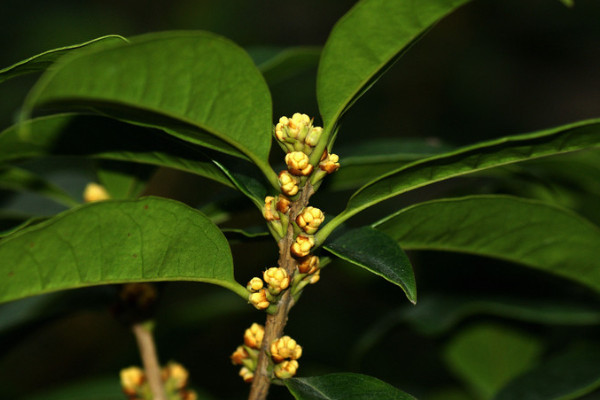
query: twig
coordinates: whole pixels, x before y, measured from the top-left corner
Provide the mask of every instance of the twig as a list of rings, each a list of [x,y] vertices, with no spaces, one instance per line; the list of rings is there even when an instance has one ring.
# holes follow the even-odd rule
[[[137,341],[147,380],[154,400],[167,400],[165,389],[161,377],[161,370],[152,333],[146,324],[142,323],[137,323],[133,325],[132,329]]]

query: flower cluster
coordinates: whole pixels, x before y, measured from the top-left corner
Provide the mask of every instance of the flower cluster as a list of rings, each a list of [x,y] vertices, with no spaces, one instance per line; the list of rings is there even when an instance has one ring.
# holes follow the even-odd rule
[[[161,376],[168,399],[187,400],[197,400],[197,394],[193,391],[187,388],[189,373],[180,363],[170,362],[161,370]],[[133,366],[124,369],[120,371],[120,375],[122,390],[130,400],[151,400],[153,397],[144,372],[140,367]]]
[[[264,326],[254,323],[246,330],[244,336],[244,344],[237,347],[230,357],[233,364],[242,366],[239,372],[239,374],[245,382],[249,383],[253,380],[257,362],[258,354],[261,347],[264,335]]]
[[[302,347],[293,339],[288,336],[284,336],[273,341],[270,348],[271,357],[275,364],[273,371],[276,377],[280,379],[287,379],[292,377],[295,375],[299,365],[297,360],[302,356]]]
[[[319,142],[322,132],[322,127],[313,127],[312,122],[314,121],[305,114],[295,113],[291,118],[285,117],[281,117],[274,130],[275,135],[282,148],[288,153],[295,152],[304,152],[307,156],[311,154],[313,149]]]
[[[256,277],[252,278],[248,283],[246,287],[250,293],[249,297],[249,301],[256,309],[267,309],[271,303],[275,303],[282,291],[288,288],[290,284],[290,278],[284,268],[272,267],[263,272],[263,279]]]

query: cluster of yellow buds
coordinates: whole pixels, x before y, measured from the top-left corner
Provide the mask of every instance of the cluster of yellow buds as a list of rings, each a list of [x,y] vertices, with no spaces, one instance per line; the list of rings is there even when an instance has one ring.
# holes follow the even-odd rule
[[[291,201],[283,195],[278,196],[266,196],[263,208],[263,216],[273,230],[280,236],[284,236],[286,228],[287,228],[288,220],[287,214],[289,213]]]
[[[161,370],[161,376],[168,399],[187,400],[197,400],[197,395],[194,391],[187,388],[189,373],[180,363],[170,362]],[[133,366],[124,369],[120,371],[120,375],[122,390],[130,400],[152,400],[153,397],[144,372],[140,367]]]
[[[230,357],[233,364],[242,366],[239,372],[239,374],[245,382],[249,383],[253,380],[259,351],[261,347],[264,335],[264,326],[254,323],[246,330],[244,336],[244,344],[237,347]]]
[[[110,199],[110,196],[106,190],[103,186],[96,183],[88,183],[84,189],[83,198],[85,203],[101,201]]]
[[[319,142],[322,132],[322,127],[313,127],[312,122],[314,121],[305,114],[295,113],[291,118],[281,117],[274,130],[275,135],[279,142],[286,152],[301,151],[309,156],[312,150]]]
[[[287,379],[292,377],[295,375],[299,365],[297,360],[302,356],[302,347],[293,339],[288,336],[284,336],[273,341],[270,348],[271,357],[275,364],[273,371],[276,377],[280,379]]]
[[[289,287],[290,283],[290,278],[288,274],[283,268],[277,267],[272,267],[263,272],[263,279],[256,277],[252,278],[248,283],[246,287],[249,292],[251,292],[249,296],[249,302],[256,308],[261,310],[268,308],[270,304],[276,302],[278,297],[283,291]],[[265,288],[263,283],[267,283],[267,287]]]
[[[305,235],[301,234],[296,237],[295,241],[292,245],[290,250],[293,256],[300,258],[307,256],[310,252],[315,243],[313,235]]]
[[[310,284],[316,284],[320,279],[320,261],[319,257],[313,255],[309,255],[298,261],[298,272],[301,274],[305,274],[304,281]]]
[[[296,218],[296,224],[306,232],[310,235],[314,234],[318,229],[325,219],[324,215],[320,209],[310,206],[304,209]]]

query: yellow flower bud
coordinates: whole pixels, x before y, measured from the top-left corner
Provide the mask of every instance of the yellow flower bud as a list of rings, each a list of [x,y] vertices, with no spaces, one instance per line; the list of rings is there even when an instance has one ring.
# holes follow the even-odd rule
[[[186,392],[182,394],[182,400],[198,400],[198,398],[196,392],[192,391],[186,391]]]
[[[305,141],[306,144],[312,147],[316,147],[319,142],[323,129],[320,127],[313,127],[306,136]]]
[[[277,204],[277,210],[283,214],[287,214],[290,208],[291,201],[282,195],[281,195],[276,199],[278,199]]]
[[[312,284],[313,284],[317,283],[320,279],[320,270],[317,270],[314,274],[310,275],[309,279],[309,283]]]
[[[249,297],[249,301],[256,309],[263,310],[269,307],[270,303],[266,295],[266,290],[263,288],[258,291],[258,292],[250,294]]]
[[[302,347],[297,344],[295,340],[288,336],[284,336],[280,338],[273,341],[270,348],[271,356],[276,363],[281,362],[286,359],[290,359],[295,360],[301,357],[302,353]]]
[[[311,274],[316,273],[319,268],[320,261],[318,256],[311,255],[303,258],[299,261],[298,268],[298,272],[305,274]]]
[[[289,285],[290,281],[289,277],[287,273],[283,268],[274,267],[268,269],[263,273],[263,277],[264,281],[268,284],[269,288],[269,292],[274,295],[278,295],[281,291],[287,289]]]
[[[110,199],[110,196],[104,187],[96,183],[88,183],[84,190],[83,196],[84,202],[93,202],[106,200]]]
[[[177,389],[181,389],[186,386],[189,375],[188,371],[180,364],[174,362],[170,362],[163,370],[163,380],[171,380],[173,385]]]
[[[121,385],[124,392],[128,395],[132,395],[136,394],[139,387],[143,384],[145,379],[145,375],[142,369],[138,367],[128,367],[120,371],[120,375]]]
[[[277,378],[282,379],[289,379],[295,375],[299,366],[298,362],[295,360],[287,360],[275,365],[274,369],[274,373]]]
[[[307,256],[314,245],[314,238],[311,236],[298,235],[295,241],[292,245],[290,250],[293,256],[301,258]]]
[[[274,202],[275,198],[272,196],[267,196],[265,199],[265,203],[263,209],[263,214],[264,218],[268,221],[279,220],[279,216],[275,211],[274,213],[275,206]]]
[[[239,374],[246,383],[249,383],[253,381],[254,375],[253,371],[252,371],[246,367],[242,367],[240,370]]]
[[[253,292],[257,292],[261,289],[263,288],[263,281],[259,278],[257,277],[253,277],[248,283],[246,287],[249,291]]]
[[[264,328],[261,324],[253,323],[250,328],[246,329],[244,336],[244,342],[246,346],[256,349],[260,349],[264,335]]]
[[[230,357],[233,364],[236,365],[242,365],[244,360],[250,357],[248,353],[244,348],[243,346],[238,346],[236,350],[234,351]]]
[[[304,152],[300,151],[295,151],[287,154],[285,160],[287,166],[290,173],[297,176],[306,176],[313,172],[313,166],[309,163],[309,158]]]
[[[293,196],[299,192],[298,182],[295,177],[285,170],[280,172],[279,177],[279,182],[283,193],[289,196]]]
[[[326,158],[319,163],[319,168],[324,171],[325,171],[329,174],[330,174],[336,171],[340,166],[339,162],[339,158],[340,157],[335,154],[329,154]]]
[[[320,209],[314,207],[308,206],[297,216],[296,221],[297,225],[304,230],[307,234],[315,234],[321,224],[325,218],[323,214]]]
[[[287,137],[287,128],[289,123],[289,119],[288,118],[284,116],[279,119],[279,123],[276,125],[275,130],[275,134],[278,140],[284,142]]]

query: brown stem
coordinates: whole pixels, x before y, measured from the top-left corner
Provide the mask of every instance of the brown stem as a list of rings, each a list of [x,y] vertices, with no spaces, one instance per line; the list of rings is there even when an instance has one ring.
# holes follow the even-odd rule
[[[137,341],[147,380],[154,400],[167,400],[165,389],[161,377],[161,370],[152,333],[144,323],[137,323],[133,325],[132,329]]]
[[[268,371],[269,361],[269,356],[267,352],[271,343],[276,339],[282,336],[284,328],[287,322],[289,311],[295,303],[291,294],[291,290],[286,290],[280,299],[276,313],[267,316],[265,326],[265,330],[254,376],[248,400],[266,400],[271,382],[271,377]],[[313,188],[308,182],[297,200],[290,205],[289,222],[286,236],[281,239],[278,244],[279,250],[279,256],[278,263],[279,267],[284,268],[292,280],[297,266],[297,262],[291,255],[290,250],[291,246],[294,242],[294,233],[292,222],[308,203],[309,199],[314,192]]]

